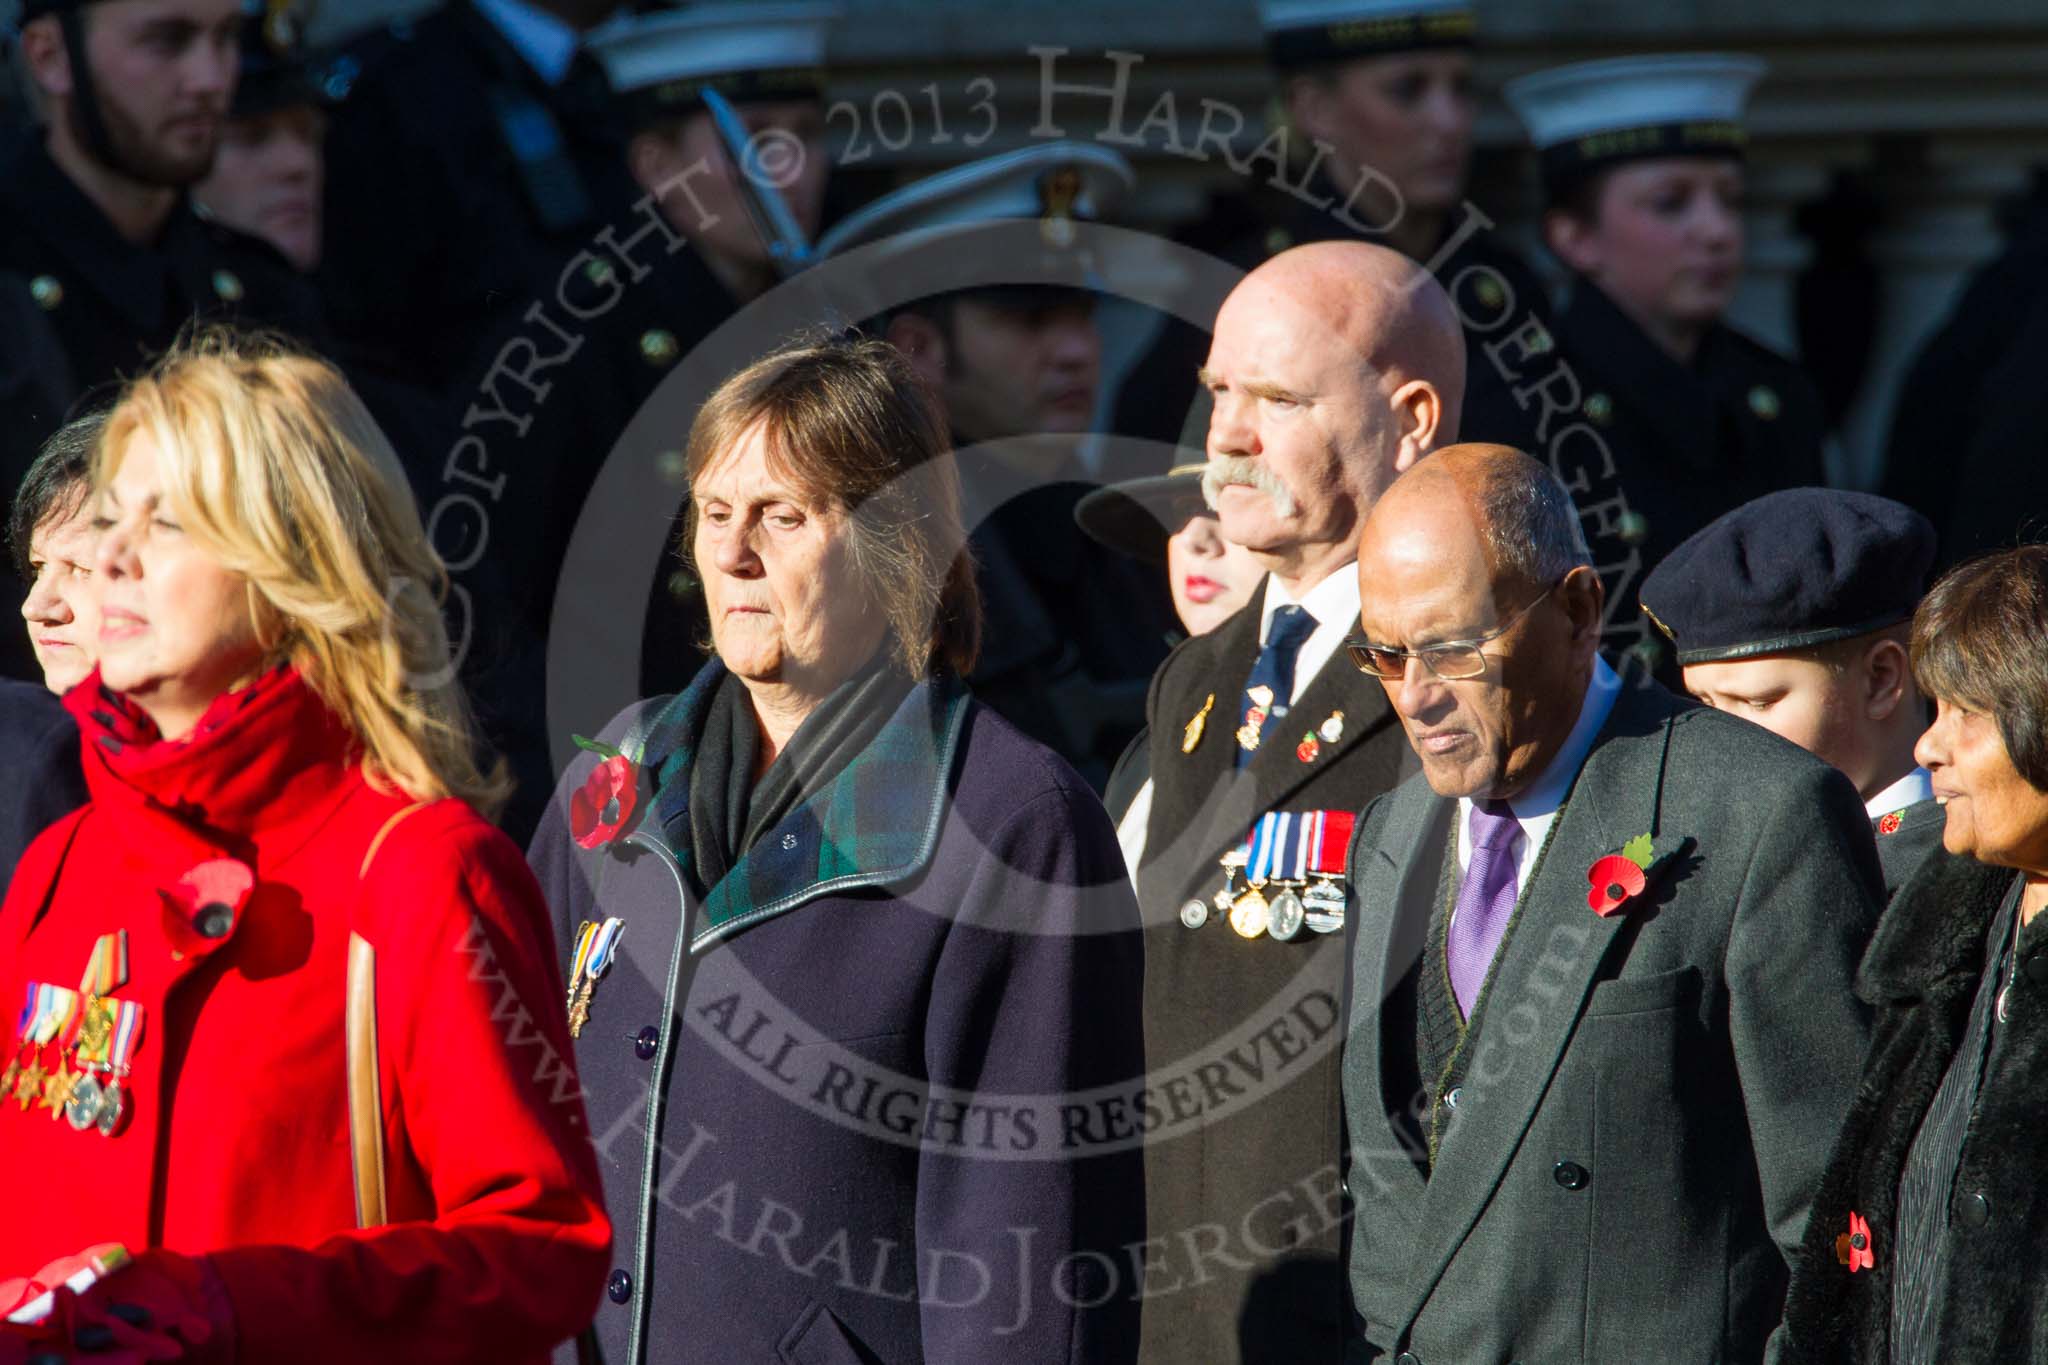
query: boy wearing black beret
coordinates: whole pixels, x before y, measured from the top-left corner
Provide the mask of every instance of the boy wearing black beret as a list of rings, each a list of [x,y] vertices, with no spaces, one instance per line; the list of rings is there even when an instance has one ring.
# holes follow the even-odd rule
[[[1927,721],[1907,649],[1911,616],[1924,592],[1936,545],[1932,525],[1919,513],[1887,498],[1847,491],[1804,488],[1773,493],[1740,506],[1685,541],[1646,578],[1641,593],[1642,608],[1675,646],[1687,690],[1709,705],[1754,721],[1833,764],[1854,780],[1871,816],[1889,894],[1897,889],[1941,838],[1944,819],[1912,750]]]

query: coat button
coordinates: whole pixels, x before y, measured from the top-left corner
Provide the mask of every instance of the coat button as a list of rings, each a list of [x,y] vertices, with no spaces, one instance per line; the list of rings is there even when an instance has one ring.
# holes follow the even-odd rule
[[[2025,961],[2024,970],[2030,981],[2037,985],[2048,986],[2048,952],[2037,952]]]
[[[1981,1229],[1988,1224],[1990,1217],[1989,1201],[1980,1193],[1972,1193],[1958,1197],[1953,1207],[1954,1220],[1966,1228]]]
[[[1453,1087],[1442,1096],[1442,1102],[1447,1109],[1454,1110],[1458,1108],[1462,1098],[1462,1092],[1461,1087]]]
[[[636,1054],[640,1060],[652,1060],[658,1051],[659,1035],[657,1028],[651,1025],[642,1029],[633,1040]]]
[[[1589,1172],[1582,1166],[1572,1161],[1563,1161],[1554,1166],[1553,1177],[1557,1184],[1564,1189],[1574,1191],[1582,1189],[1589,1183]]]
[[[625,1304],[632,1296],[632,1278],[628,1273],[621,1269],[612,1271],[607,1284],[607,1292],[610,1299],[617,1304]]]
[[[1420,1358],[1413,1353],[1404,1351],[1397,1357],[1396,1365],[1421,1365]]]

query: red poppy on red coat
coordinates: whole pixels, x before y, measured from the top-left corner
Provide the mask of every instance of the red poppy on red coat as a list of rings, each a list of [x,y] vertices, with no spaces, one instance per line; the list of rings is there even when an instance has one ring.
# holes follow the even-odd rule
[[[638,772],[633,763],[621,754],[601,760],[584,784],[572,798],[570,815],[573,840],[581,847],[594,850],[608,845],[626,830],[636,810],[638,794]]]
[[[1853,1211],[1849,1215],[1849,1231],[1837,1237],[1836,1250],[1838,1261],[1847,1266],[1852,1274],[1860,1270],[1874,1268],[1874,1259],[1872,1239],[1867,1221]]]
[[[1902,825],[1902,814],[1895,811],[1886,814],[1879,819],[1876,826],[1876,832],[1880,835],[1889,835],[1895,833]]]
[[[247,864],[232,858],[216,858],[196,865],[165,893],[165,927],[176,957],[204,954],[226,940],[232,933],[253,888],[255,878]]]
[[[1631,898],[1642,893],[1646,884],[1644,868],[1632,859],[1622,855],[1610,855],[1597,860],[1588,871],[1590,887],[1588,905],[1601,916],[1608,916],[1619,912]]]

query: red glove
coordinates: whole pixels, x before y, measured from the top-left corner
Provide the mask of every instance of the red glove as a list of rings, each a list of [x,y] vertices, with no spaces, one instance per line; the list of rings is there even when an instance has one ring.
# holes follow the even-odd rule
[[[72,1359],[86,1365],[140,1365],[144,1362],[181,1362],[185,1365],[233,1365],[235,1326],[231,1303],[224,1286],[207,1261],[157,1249],[143,1252],[78,1294],[70,1313]]]

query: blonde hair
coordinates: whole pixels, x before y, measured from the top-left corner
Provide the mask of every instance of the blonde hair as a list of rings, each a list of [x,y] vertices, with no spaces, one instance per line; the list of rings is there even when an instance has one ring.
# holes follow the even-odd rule
[[[447,590],[447,570],[432,547],[388,441],[338,369],[274,336],[213,326],[192,330],[128,387],[108,416],[93,462],[96,486],[114,474],[132,437],[146,434],[156,447],[166,501],[189,535],[226,569],[246,580],[255,627],[272,660],[289,662],[359,739],[366,776],[379,789],[397,788],[418,800],[456,795],[491,817],[510,790],[501,764],[482,767],[468,706],[455,677],[440,606]]]

